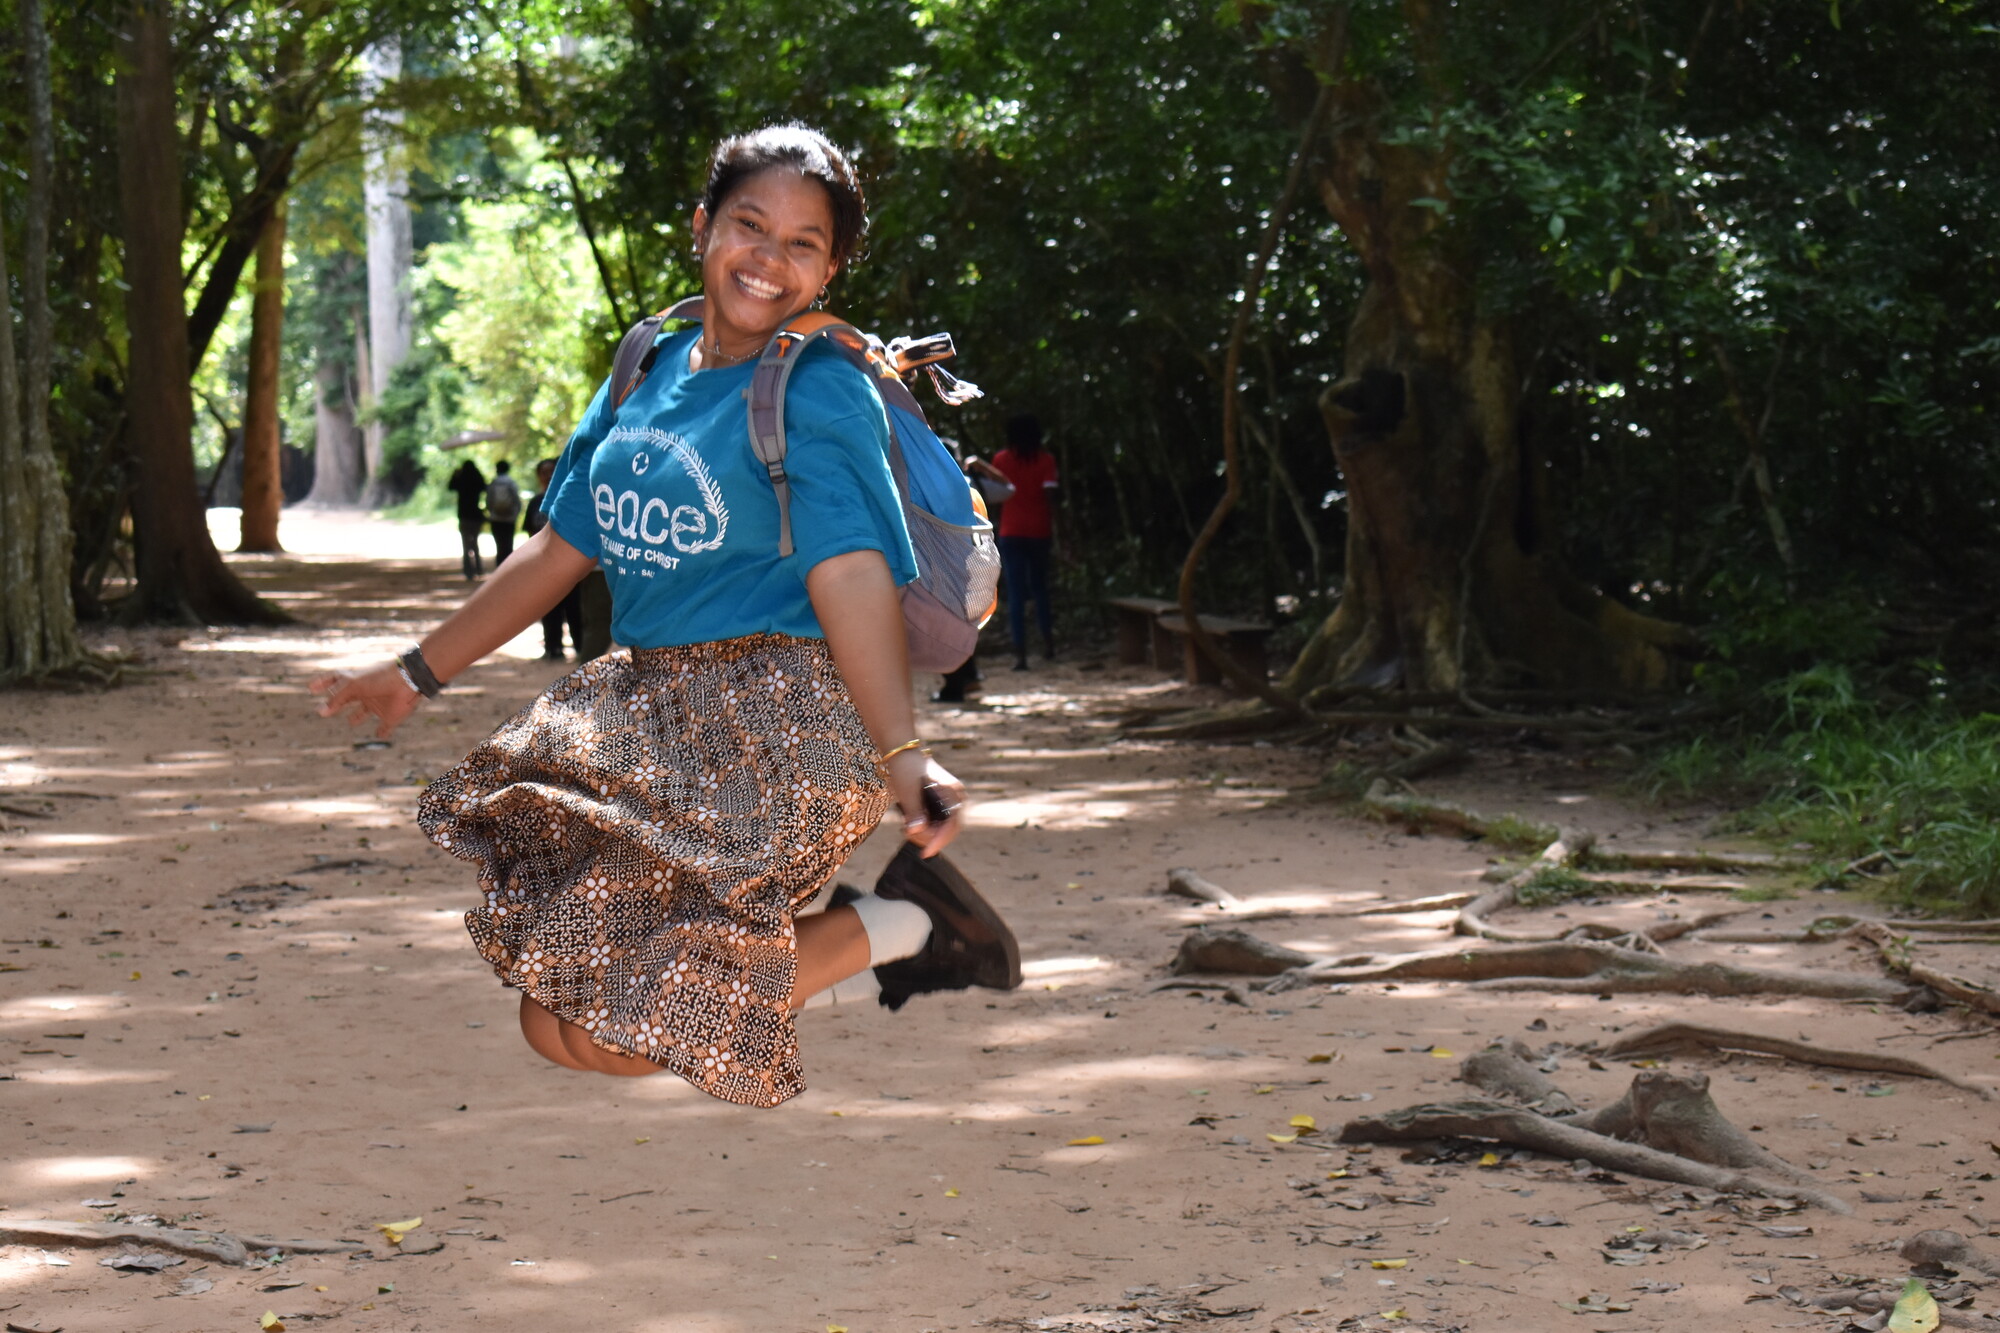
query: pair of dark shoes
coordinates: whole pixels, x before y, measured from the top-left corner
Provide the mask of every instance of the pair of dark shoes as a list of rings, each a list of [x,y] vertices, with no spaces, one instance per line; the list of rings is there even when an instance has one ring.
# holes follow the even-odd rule
[[[980,987],[1004,991],[1019,988],[1021,977],[1018,943],[1005,922],[962,873],[941,854],[925,859],[916,844],[905,842],[878,880],[874,893],[881,898],[913,902],[931,918],[932,932],[923,950],[913,956],[879,965],[873,969],[880,987],[879,1002],[892,1011],[900,1009],[912,995]],[[840,907],[861,896],[852,886],[838,884],[830,903]]]

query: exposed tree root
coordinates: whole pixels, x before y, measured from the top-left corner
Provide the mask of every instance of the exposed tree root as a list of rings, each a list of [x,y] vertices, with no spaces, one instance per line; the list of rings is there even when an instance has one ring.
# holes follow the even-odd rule
[[[1336,912],[1330,915],[1341,918],[1392,915],[1448,910],[1461,907],[1475,900],[1479,895],[1470,892],[1460,891],[1414,899],[1365,905]]]
[[[1729,1168],[1714,1166],[1642,1145],[1620,1141],[1526,1109],[1491,1101],[1475,1100],[1419,1105],[1347,1122],[1339,1138],[1348,1143],[1412,1142],[1454,1137],[1484,1139],[1523,1147],[1568,1160],[1583,1158],[1604,1169],[1729,1193],[1754,1194],[1808,1202],[1844,1214],[1853,1210],[1844,1200],[1817,1188],[1774,1181]]]
[[[1961,1233],[1948,1230],[1925,1230],[1906,1240],[1899,1251],[1900,1256],[1912,1265],[1933,1264],[1959,1271],[1974,1271],[1993,1277],[2000,1277],[2000,1256],[1990,1255],[1975,1249]]]
[[[1557,931],[1534,931],[1495,927],[1485,920],[1486,916],[1514,903],[1520,890],[1551,868],[1568,866],[1594,844],[1594,834],[1563,829],[1543,850],[1535,863],[1514,875],[1503,884],[1485,893],[1461,910],[1454,925],[1454,933],[1510,943],[1528,943],[1560,939],[1577,928],[1572,927]]]
[[[1579,1115],[1571,1123],[1582,1129],[1633,1142],[1714,1166],[1763,1173],[1792,1181],[1812,1190],[1818,1187],[1817,1179],[1765,1149],[1723,1116],[1709,1095],[1709,1078],[1701,1073],[1681,1075],[1662,1070],[1641,1070],[1617,1104]]]
[[[1530,1050],[1519,1039],[1466,1057],[1461,1063],[1459,1079],[1489,1094],[1547,1115],[1572,1115],[1579,1109],[1569,1095],[1536,1067]]]
[[[1169,871],[1166,891],[1168,895],[1226,907],[1241,902],[1236,895],[1204,878],[1191,869],[1177,866]]]
[[[1916,960],[1911,952],[1907,938],[1898,936],[1888,925],[1867,921],[1853,928],[1854,935],[1873,944],[1890,970],[1959,1003],[1991,1015],[2000,1015],[2000,992],[1990,985],[1942,972]]]
[[[1186,933],[1170,969],[1177,975],[1203,973],[1272,976],[1315,963],[1313,956],[1265,941],[1244,931],[1229,928],[1217,929],[1202,927]]]
[[[1544,990],[1563,993],[1662,993],[1732,995],[1772,994],[1901,1004],[1922,994],[1918,988],[1881,978],[1836,973],[1750,969],[1715,963],[1682,963],[1610,944],[1591,941],[1565,941],[1458,950],[1442,950],[1391,956],[1359,955],[1318,961],[1275,977],[1265,988],[1273,992],[1306,984],[1409,980],[1465,981],[1498,990]]]
[[[1361,802],[1366,810],[1385,821],[1417,829],[1437,829],[1491,840],[1505,845],[1543,847],[1558,839],[1560,832],[1554,827],[1516,820],[1496,820],[1461,805],[1394,792],[1387,781],[1377,780],[1364,795]]]
[[[2000,1097],[1996,1089],[1966,1081],[1921,1062],[1879,1053],[1838,1050],[1781,1038],[1681,1023],[1673,1023],[1622,1036],[1601,1050],[1606,1058],[1661,1054],[1690,1049],[1748,1052],[1774,1056],[1804,1064],[1862,1072],[1872,1072],[1936,1080],[1976,1094],[1989,1101]]]
[[[151,1247],[235,1266],[247,1266],[256,1251],[279,1250],[294,1254],[365,1252],[370,1247],[359,1241],[288,1239],[126,1224],[26,1219],[0,1222],[0,1243],[65,1247],[104,1247],[128,1244]]]
[[[2000,921],[1963,921],[1935,920],[1913,921],[1840,915],[1818,917],[1803,930],[1791,932],[1707,932],[1701,938],[1709,942],[1769,944],[1814,943],[1863,938],[1858,928],[1865,925],[1879,927],[1893,934],[1926,934],[1925,943],[2000,944]]]
[[[1781,873],[1802,871],[1809,868],[1805,862],[1764,853],[1732,853],[1670,849],[1650,850],[1624,849],[1609,851],[1600,848],[1592,857],[1592,864],[1603,869],[1658,870],[1723,874],[1746,873]]]

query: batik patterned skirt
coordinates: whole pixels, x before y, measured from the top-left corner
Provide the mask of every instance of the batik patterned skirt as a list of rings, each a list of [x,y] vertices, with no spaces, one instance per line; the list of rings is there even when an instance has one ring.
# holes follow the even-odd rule
[[[794,917],[874,828],[889,803],[868,736],[823,641],[776,634],[682,647],[618,651],[582,666],[553,686],[424,792],[418,822],[438,846],[477,865],[485,903],[466,914],[473,941],[503,981],[586,1031],[598,1046],[655,1061],[716,1097],[747,1106],[774,1107],[803,1089],[791,1000],[796,970]]]

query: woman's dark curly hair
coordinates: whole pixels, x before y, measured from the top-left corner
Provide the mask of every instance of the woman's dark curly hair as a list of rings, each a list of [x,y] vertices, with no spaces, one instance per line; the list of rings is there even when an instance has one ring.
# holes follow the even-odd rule
[[[773,167],[789,168],[820,184],[828,195],[834,226],[829,248],[834,261],[844,263],[860,245],[867,231],[866,201],[856,173],[848,158],[821,132],[796,120],[720,141],[711,155],[706,184],[699,204],[713,220],[738,184]]]

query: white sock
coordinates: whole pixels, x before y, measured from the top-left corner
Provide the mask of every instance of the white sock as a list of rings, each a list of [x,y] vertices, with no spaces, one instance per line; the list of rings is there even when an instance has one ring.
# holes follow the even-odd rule
[[[873,1001],[880,992],[880,986],[871,969],[863,971],[818,992],[808,998],[803,1007],[808,1010],[829,1007],[847,1006]]]
[[[869,967],[909,957],[922,950],[930,938],[932,927],[929,915],[916,905],[907,901],[886,899],[871,893],[864,895],[849,905],[860,919],[869,943]]]

